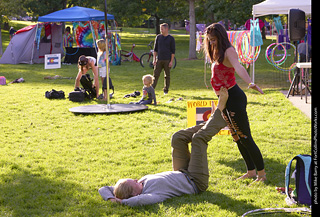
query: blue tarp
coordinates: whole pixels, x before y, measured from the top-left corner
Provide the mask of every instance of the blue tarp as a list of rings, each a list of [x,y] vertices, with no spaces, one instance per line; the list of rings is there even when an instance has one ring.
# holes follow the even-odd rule
[[[39,22],[63,22],[82,21],[99,20],[103,20],[105,19],[104,12],[99,11],[94,9],[76,6],[74,7],[61,10],[42,16],[41,15],[38,19]],[[110,20],[114,20],[114,16],[109,14],[107,14],[107,19]]]

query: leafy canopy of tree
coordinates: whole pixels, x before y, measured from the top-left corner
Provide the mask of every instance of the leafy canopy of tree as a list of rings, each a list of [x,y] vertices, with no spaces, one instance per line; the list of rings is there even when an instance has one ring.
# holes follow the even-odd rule
[[[118,24],[128,26],[137,26],[141,25],[150,18],[167,21],[189,19],[189,1],[183,0],[107,0],[108,6],[108,13],[115,15]],[[252,16],[252,5],[264,1],[262,0],[195,0],[194,4],[195,8],[196,22],[209,24],[220,20],[227,19],[234,23],[241,25]],[[104,0],[92,0],[88,1],[80,0],[18,0],[0,1],[0,2],[0,14],[4,16],[0,16],[0,22],[11,16],[18,16],[25,14],[34,17],[35,21],[39,15],[40,16],[59,10],[75,6],[80,6],[93,8],[104,11]]]
[[[233,23],[240,25],[244,24],[245,21],[251,17],[252,5],[260,2],[264,0],[261,0],[180,0],[108,0],[108,12],[114,15],[118,23],[122,26],[139,26],[152,17],[155,21],[156,29],[156,33],[159,34],[159,29],[160,19],[166,22],[174,20],[177,21],[192,18],[192,26],[196,23],[204,23],[208,24],[225,19],[229,20]],[[75,6],[80,6],[98,9],[104,11],[104,0],[92,0],[88,1],[80,0],[12,0],[8,1],[0,0],[0,29],[3,22],[8,22],[8,17],[18,16],[26,14],[36,20],[40,16],[59,10]],[[196,28],[192,27],[190,35],[193,40]],[[190,44],[190,49],[195,50],[194,46]],[[0,55],[2,54],[2,47],[0,43]],[[1,31],[0,33],[0,41],[1,43]]]

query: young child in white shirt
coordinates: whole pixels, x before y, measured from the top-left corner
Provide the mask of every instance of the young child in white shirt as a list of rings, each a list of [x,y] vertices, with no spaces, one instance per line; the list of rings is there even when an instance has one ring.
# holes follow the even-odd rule
[[[106,74],[106,43],[104,39],[99,39],[101,40],[97,40],[98,52],[97,56],[98,64],[99,77],[101,78],[102,86],[103,97],[99,97],[101,96],[98,97],[103,99],[101,100],[107,100]],[[110,74],[110,66],[108,69]]]

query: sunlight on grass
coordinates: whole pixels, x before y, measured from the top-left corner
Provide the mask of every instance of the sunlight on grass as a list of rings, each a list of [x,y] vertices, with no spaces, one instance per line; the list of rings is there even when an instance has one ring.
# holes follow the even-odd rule
[[[67,110],[74,106],[102,103],[96,100],[76,103],[67,100],[49,100],[44,97],[45,91],[53,89],[65,91],[66,95],[74,89],[74,79],[43,80],[46,75],[58,75],[75,78],[77,71],[77,65],[62,65],[62,69],[52,70],[44,70],[43,64],[27,65],[0,65],[0,75],[6,77],[8,81],[23,77],[27,82],[0,86],[0,108],[1,114],[0,131],[0,216],[191,216],[239,216],[250,210],[271,207],[286,207],[285,196],[276,192],[275,186],[284,186],[284,175],[286,165],[296,154],[311,154],[311,121],[299,110],[292,105],[272,82],[265,79],[273,69],[260,57],[257,66],[257,77],[264,77],[260,81],[264,89],[264,96],[246,89],[246,85],[237,80],[244,90],[248,98],[248,114],[253,136],[264,157],[268,180],[263,184],[249,186],[252,180],[234,181],[245,172],[245,164],[235,144],[230,136],[216,136],[209,142],[208,153],[210,176],[208,191],[198,195],[187,195],[171,199],[159,204],[131,208],[103,201],[97,190],[104,185],[113,185],[120,178],[139,178],[147,174],[172,170],[170,140],[173,133],[187,126],[186,101],[200,99],[217,99],[211,88],[206,88],[203,79],[203,70],[204,64],[200,53],[198,60],[188,61],[188,36],[180,35],[176,37],[178,66],[171,73],[171,88],[169,94],[164,96],[162,92],[163,76],[160,77],[156,91],[159,106],[150,105],[148,111],[131,114],[99,115],[75,115]],[[125,99],[123,96],[136,90],[141,91],[142,87],[141,77],[145,74],[152,73],[152,68],[142,68],[138,62],[123,62],[121,66],[111,66],[111,75],[115,88],[115,97],[110,103],[127,103],[140,100],[136,98]],[[126,28],[122,35],[123,48],[130,49],[133,42],[139,45],[134,49],[138,56],[148,51],[147,45],[156,36],[138,37],[137,30]],[[165,103],[171,98],[177,99],[183,97],[183,101]],[[8,38],[4,30],[4,44],[8,44]],[[299,216],[282,213],[274,216]]]

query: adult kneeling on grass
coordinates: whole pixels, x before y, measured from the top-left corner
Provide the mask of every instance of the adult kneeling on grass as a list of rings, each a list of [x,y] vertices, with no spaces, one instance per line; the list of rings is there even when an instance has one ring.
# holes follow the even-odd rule
[[[103,199],[131,206],[144,205],[158,203],[170,198],[183,195],[184,194],[196,194],[204,191],[208,188],[209,174],[207,156],[207,144],[194,142],[192,144],[191,155],[188,148],[188,142],[181,141],[182,137],[180,136],[179,131],[172,136],[172,157],[173,171],[169,171],[151,175],[146,175],[139,180],[127,179],[120,179],[115,186],[105,186],[99,189],[99,192]],[[217,108],[208,121],[201,128],[209,128],[213,135],[217,134],[226,124],[226,123],[222,116],[222,112],[225,108],[228,97],[227,89],[223,88],[220,91],[220,96]]]
[[[78,73],[75,82],[75,89],[76,91],[79,87],[81,78],[84,76],[85,76],[89,69],[91,69],[93,73],[94,81],[94,83],[92,87],[93,89],[95,86],[96,96],[98,99],[99,95],[99,87],[98,72],[98,68],[96,65],[96,58],[89,56],[80,55],[78,62]]]

